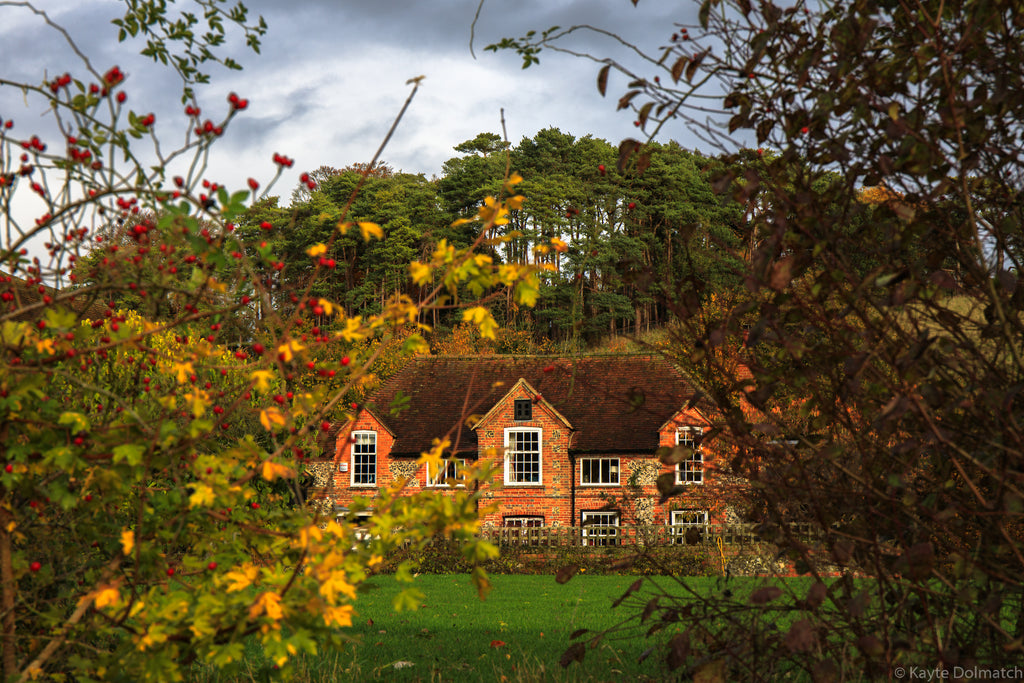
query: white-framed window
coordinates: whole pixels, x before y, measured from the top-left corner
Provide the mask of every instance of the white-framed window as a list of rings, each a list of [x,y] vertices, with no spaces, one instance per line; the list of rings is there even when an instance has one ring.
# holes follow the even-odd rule
[[[542,483],[542,430],[534,428],[506,428],[504,432],[505,442],[505,460],[504,483],[508,485],[534,485]]]
[[[372,431],[354,431],[352,435],[351,464],[351,486],[377,486],[377,433]]]
[[[440,467],[431,463],[427,463],[427,481],[426,485],[429,487],[449,487],[453,485],[458,487],[465,486],[464,479],[463,470],[466,464],[465,459],[445,459],[440,462]]]
[[[583,511],[581,515],[583,545],[596,546],[619,545],[620,512],[616,511]]]
[[[580,481],[581,485],[594,486],[618,486],[620,482],[620,458],[581,458],[580,463]]]
[[[708,512],[705,510],[691,509],[671,510],[669,521],[672,543],[679,544],[685,543],[685,534],[691,529],[696,529],[702,533],[706,533],[708,522]]]
[[[690,453],[676,465],[676,474],[675,478],[676,484],[704,484],[704,464],[700,441],[703,431],[702,427],[683,427],[676,431],[677,445],[687,447],[691,449]]]

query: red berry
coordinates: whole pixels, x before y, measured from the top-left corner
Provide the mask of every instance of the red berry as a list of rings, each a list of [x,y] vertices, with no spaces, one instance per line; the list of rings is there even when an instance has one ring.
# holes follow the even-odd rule
[[[118,103],[124,103],[126,99],[126,93],[123,91],[119,91],[116,97]]]
[[[175,569],[173,568],[168,568],[166,571],[167,576],[173,576],[175,573]]]
[[[606,168],[604,164],[600,164],[598,167],[599,172],[602,176],[606,174]]]
[[[217,567],[218,566],[216,562],[211,561],[208,565],[208,569],[212,571],[216,569]]]
[[[42,567],[41,563],[37,561],[32,561],[34,562],[31,562],[29,567],[32,572],[38,572],[41,568]]]
[[[321,425],[321,430],[326,431],[330,430],[330,423],[326,421],[323,421]]]
[[[255,502],[250,504],[251,508],[255,510],[260,508],[260,504]]]
[[[5,465],[5,472],[10,473],[14,472],[13,471],[13,465],[9,463]]]
[[[259,187],[258,181],[253,178],[249,178],[247,182],[250,188],[254,193]]]
[[[636,206],[635,202],[629,202],[628,207],[629,210],[633,210],[637,207]]]
[[[341,360],[341,362],[343,366],[347,366],[349,365],[351,361],[349,357],[348,356],[344,356]]]
[[[801,132],[802,134],[806,134],[809,132],[809,128],[806,126],[805,126],[801,128]]]
[[[274,227],[273,226],[270,222],[266,221],[263,221],[260,225],[261,229],[266,230],[270,230]]]

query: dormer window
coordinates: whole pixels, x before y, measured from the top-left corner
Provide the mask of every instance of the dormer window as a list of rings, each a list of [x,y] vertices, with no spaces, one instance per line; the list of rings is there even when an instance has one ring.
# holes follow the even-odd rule
[[[516,399],[514,402],[514,421],[528,421],[532,420],[532,408],[533,402],[529,399]]]

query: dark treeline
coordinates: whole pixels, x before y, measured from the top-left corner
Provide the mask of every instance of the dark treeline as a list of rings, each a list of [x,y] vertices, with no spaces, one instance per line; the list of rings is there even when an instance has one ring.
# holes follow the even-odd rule
[[[459,218],[471,217],[485,197],[498,194],[507,166],[525,179],[516,189],[527,198],[522,209],[512,212],[508,224],[482,250],[498,263],[550,263],[536,308],[519,310],[509,297],[491,302],[497,322],[541,339],[582,344],[609,333],[640,332],[667,322],[666,302],[685,289],[722,291],[739,286],[737,255],[744,253],[740,238],[745,208],[728,193],[716,194],[711,185],[726,163],[685,149],[673,142],[648,146],[641,173],[634,159],[619,171],[619,150],[604,140],[576,137],[548,128],[508,150],[499,135],[484,133],[455,147],[458,155],[446,161],[440,178],[395,171],[383,163],[373,168],[347,213],[346,220],[378,223],[386,238],[365,242],[357,230],[331,238],[364,168],[356,166],[341,170],[323,166],[310,174],[317,188],[299,187],[285,208],[273,197],[254,206],[241,230],[256,231],[266,221],[275,227],[265,235],[285,267],[267,275],[279,281],[281,293],[300,291],[311,274],[306,250],[314,243],[331,244],[325,259],[334,260],[336,276],[318,280],[309,293],[339,303],[349,314],[376,313],[392,295],[405,294],[417,302],[424,294],[408,277],[409,261],[428,258],[439,239],[462,248],[478,238],[479,224],[451,225]],[[427,323],[446,329],[459,320],[455,310],[448,319],[435,311]],[[568,244],[567,252],[535,250],[556,237]],[[759,156],[751,152],[729,162],[756,164]]]

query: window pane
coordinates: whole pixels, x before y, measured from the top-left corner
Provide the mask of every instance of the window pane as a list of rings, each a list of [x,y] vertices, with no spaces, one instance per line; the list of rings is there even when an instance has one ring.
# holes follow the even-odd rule
[[[583,528],[582,532],[585,545],[617,545],[619,538],[619,513],[614,511],[608,512],[582,512],[581,517]]]
[[[619,473],[620,463],[618,458],[589,458],[581,460],[581,483],[595,485],[615,485],[619,484]]]
[[[508,478],[509,483],[540,483],[540,433],[536,431],[514,431],[509,433]]]
[[[676,484],[703,484],[703,455],[701,450],[700,439],[703,430],[698,427],[680,429],[677,434],[679,445],[692,449],[690,454],[676,466]]]
[[[532,420],[532,401],[525,399],[516,399],[514,402],[514,420]]]
[[[371,485],[376,483],[376,433],[370,432],[358,432],[353,435],[354,439],[352,447],[352,483],[356,485]]]

